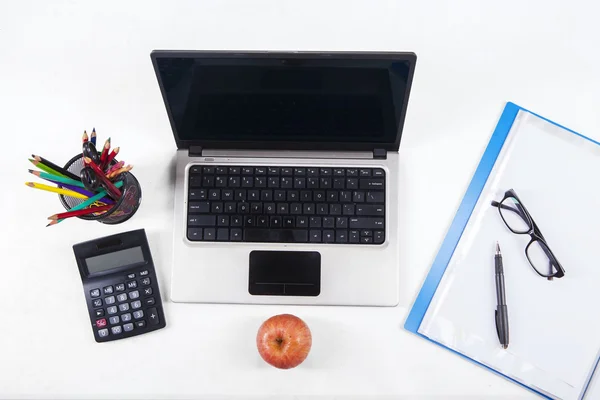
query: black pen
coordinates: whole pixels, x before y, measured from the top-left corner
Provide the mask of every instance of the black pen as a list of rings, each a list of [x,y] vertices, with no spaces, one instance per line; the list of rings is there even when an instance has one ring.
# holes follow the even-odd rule
[[[497,241],[495,257],[495,277],[497,300],[497,308],[495,314],[496,327],[499,340],[503,348],[506,349],[509,343],[509,331],[507,307],[506,304],[504,276],[502,258],[498,242]]]

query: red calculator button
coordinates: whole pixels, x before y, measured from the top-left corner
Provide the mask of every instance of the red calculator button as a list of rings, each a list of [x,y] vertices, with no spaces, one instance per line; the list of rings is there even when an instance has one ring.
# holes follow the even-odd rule
[[[96,321],[96,327],[101,328],[101,327],[105,327],[107,324],[107,323],[106,319],[103,318]]]

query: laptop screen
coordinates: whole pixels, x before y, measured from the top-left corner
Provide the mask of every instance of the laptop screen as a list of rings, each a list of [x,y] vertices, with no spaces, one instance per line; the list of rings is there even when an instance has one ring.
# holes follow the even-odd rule
[[[312,56],[293,58],[269,57],[253,58],[251,54],[244,57],[214,57],[190,55],[186,57],[162,56],[156,58],[155,65],[176,138],[187,144],[219,142],[233,146],[237,143],[313,143],[317,148],[324,143],[394,144],[398,142],[407,100],[412,72],[411,60],[362,58],[358,59],[336,59]]]

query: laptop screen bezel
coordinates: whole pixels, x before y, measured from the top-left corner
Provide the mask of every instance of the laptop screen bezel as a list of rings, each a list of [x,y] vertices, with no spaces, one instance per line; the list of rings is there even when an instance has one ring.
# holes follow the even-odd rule
[[[279,52],[257,51],[195,51],[153,50],[151,54],[151,59],[160,90],[178,150],[193,147],[198,147],[204,149],[254,149],[277,150],[327,150],[350,151],[370,151],[376,149],[383,149],[389,151],[398,151],[402,135],[412,84],[416,61],[416,54],[412,52]],[[292,60],[297,59],[316,59],[321,58],[329,60],[379,60],[408,62],[407,82],[398,120],[398,127],[394,142],[320,142],[304,141],[300,142],[284,141],[253,141],[183,140],[178,134],[176,125],[169,107],[169,104],[161,77],[159,72],[157,60],[161,58],[224,58],[233,59],[237,58],[270,59]]]

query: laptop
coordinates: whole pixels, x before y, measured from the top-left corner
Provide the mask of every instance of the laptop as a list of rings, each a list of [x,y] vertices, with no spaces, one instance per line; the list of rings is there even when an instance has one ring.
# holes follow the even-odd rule
[[[173,261],[170,297],[175,302],[269,304],[394,306],[399,303],[400,210],[404,194],[399,192],[400,166],[398,151],[416,62],[415,53],[178,51],[152,51],[151,58],[177,147],[174,208]]]

